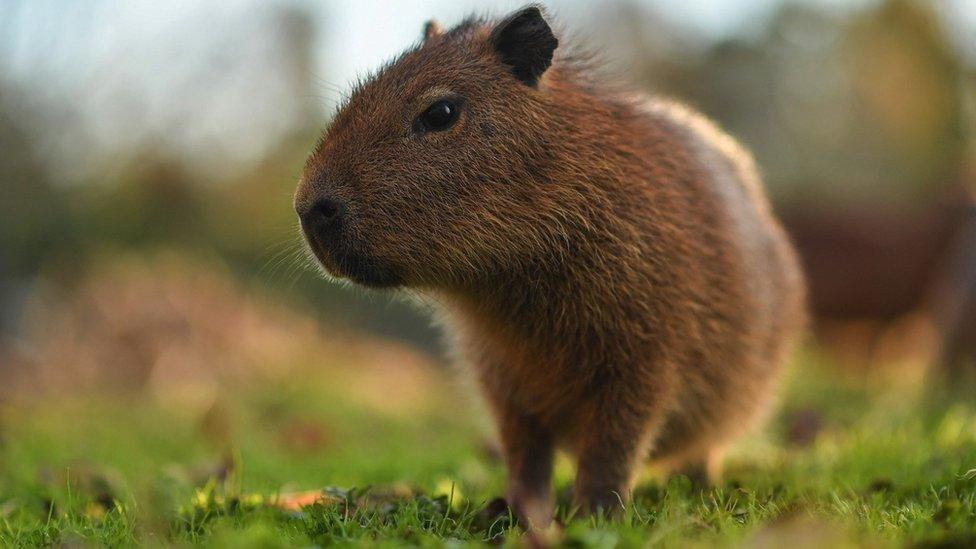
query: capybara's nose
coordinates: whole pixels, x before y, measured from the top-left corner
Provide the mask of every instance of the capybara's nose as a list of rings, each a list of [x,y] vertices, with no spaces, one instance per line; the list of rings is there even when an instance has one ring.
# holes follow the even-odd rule
[[[330,224],[338,222],[344,213],[345,207],[344,203],[336,199],[323,198],[315,202],[310,213],[314,217],[314,222],[322,224]]]
[[[322,232],[335,232],[341,224],[342,219],[345,213],[346,207],[343,201],[331,198],[319,198],[304,212],[300,214],[303,225],[307,228]]]

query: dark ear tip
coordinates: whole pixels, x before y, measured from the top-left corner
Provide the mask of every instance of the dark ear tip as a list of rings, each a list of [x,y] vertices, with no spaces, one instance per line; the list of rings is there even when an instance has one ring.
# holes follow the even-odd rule
[[[558,41],[544,16],[544,8],[534,4],[525,7],[511,14],[495,26],[490,35],[490,41],[500,56],[502,62],[510,66],[515,76],[530,86],[535,86],[539,78],[551,64],[554,51],[558,45]]]
[[[537,20],[543,23],[548,24],[545,20],[545,12],[543,7],[533,4],[520,9],[510,17],[510,20]]]
[[[495,29],[496,33],[509,26],[515,24],[521,25],[528,24],[540,24],[548,28],[549,26],[546,20],[546,12],[544,7],[536,4],[531,4],[511,13],[506,17],[502,21]]]

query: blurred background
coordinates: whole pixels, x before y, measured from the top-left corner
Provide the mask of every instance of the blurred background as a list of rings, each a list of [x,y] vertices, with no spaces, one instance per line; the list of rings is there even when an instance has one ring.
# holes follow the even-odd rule
[[[485,420],[457,382],[426,313],[394,297],[324,282],[305,255],[290,200],[306,156],[353,81],[419,40],[424,21],[433,17],[450,26],[472,12],[501,15],[522,2],[245,0],[218,2],[0,0],[0,518],[57,545],[51,516],[81,533],[134,510],[147,531],[198,535],[188,493],[209,517],[219,494],[297,489],[406,482],[432,494],[460,491],[484,502],[502,492],[503,477]],[[801,252],[812,290],[813,334],[793,365],[768,440],[743,444],[747,457],[730,468],[753,484],[764,474],[816,484],[830,502],[833,474],[854,486],[927,486],[937,477],[956,484],[976,445],[976,412],[971,399],[976,358],[976,5],[972,0],[625,0],[613,2],[547,1],[554,19],[636,88],[685,100],[714,119],[755,153],[774,203]],[[922,406],[914,396],[936,385],[953,387],[963,396]],[[556,479],[567,485],[572,473],[561,462]]]
[[[471,12],[502,14],[521,2],[429,1],[378,2],[300,1],[161,2],[6,0],[0,3],[0,403],[30,400],[36,395],[89,389],[113,395],[144,395],[199,411],[202,431],[226,439],[220,394],[239,380],[267,380],[309,371],[330,372],[318,384],[321,392],[353,391],[355,402],[384,410],[402,401],[432,400],[426,379],[441,378],[445,359],[426,314],[397,299],[324,283],[305,257],[290,200],[302,163],[352,82],[418,40],[424,22],[431,16],[450,26]],[[933,373],[956,379],[972,376],[976,344],[976,3],[968,0],[728,0],[705,2],[634,0],[595,3],[579,0],[548,1],[552,15],[636,88],[680,98],[706,113],[754,151],[775,204],[801,251],[811,281],[815,336],[809,350],[842,375],[871,376],[889,370],[914,384]],[[298,419],[282,427],[301,448],[327,443],[328,435]],[[350,364],[359,377],[339,375]]]

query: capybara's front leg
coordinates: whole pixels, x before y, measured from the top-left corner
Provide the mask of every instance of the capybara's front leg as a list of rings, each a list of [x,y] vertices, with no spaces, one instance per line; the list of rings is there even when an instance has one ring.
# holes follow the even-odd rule
[[[652,438],[662,421],[663,415],[650,399],[629,397],[627,390],[618,391],[605,391],[589,404],[577,444],[577,475],[574,488],[573,502],[582,514],[601,512],[613,515],[622,511],[624,502],[628,501],[635,473],[645,458]]]
[[[498,410],[498,416],[503,453],[508,473],[507,501],[525,529],[544,528],[550,524],[554,513],[551,489],[551,478],[554,449],[554,443],[550,431],[534,418],[507,407]]]

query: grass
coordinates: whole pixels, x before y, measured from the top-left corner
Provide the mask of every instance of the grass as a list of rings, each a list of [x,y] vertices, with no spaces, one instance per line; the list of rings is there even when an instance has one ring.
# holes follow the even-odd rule
[[[518,544],[525,540],[506,514],[485,512],[486,504],[503,492],[504,469],[486,445],[488,426],[463,392],[436,377],[423,386],[424,398],[399,405],[396,390],[384,402],[364,397],[347,382],[356,371],[325,368],[298,376],[270,376],[221,388],[217,398],[150,394],[57,396],[8,402],[0,411],[0,546],[87,544],[125,545],[295,546],[367,543],[380,546]],[[636,490],[621,521],[565,518],[572,467],[566,458],[557,463],[557,490],[566,527],[548,534],[550,540],[578,547],[724,545],[795,546],[973,546],[976,542],[976,400],[912,392],[830,374],[808,356],[786,383],[781,409],[765,434],[742,442],[730,459],[723,485],[698,492],[683,476],[663,481],[649,473]],[[298,509],[281,509],[284,493],[326,489],[326,501]]]

